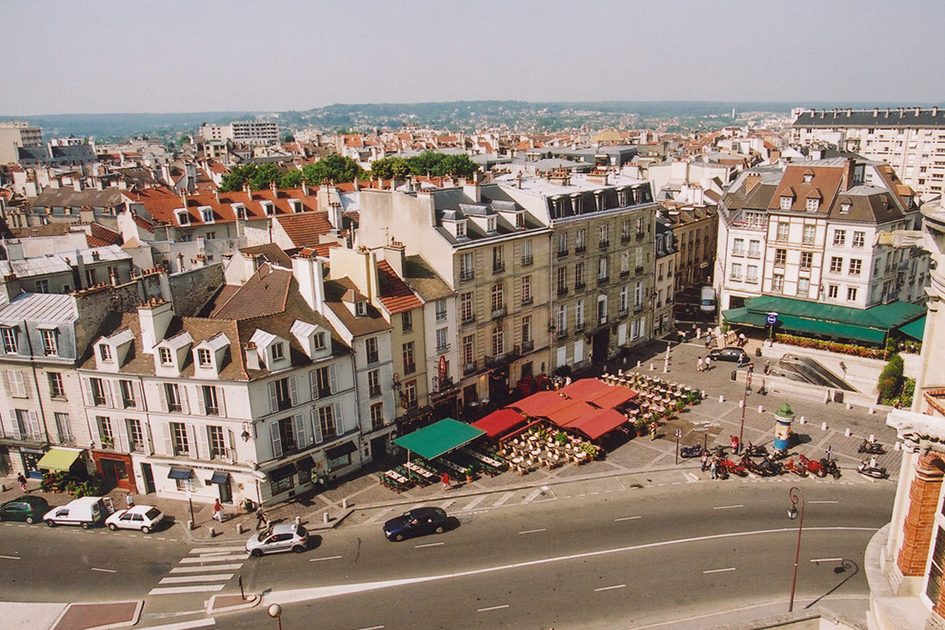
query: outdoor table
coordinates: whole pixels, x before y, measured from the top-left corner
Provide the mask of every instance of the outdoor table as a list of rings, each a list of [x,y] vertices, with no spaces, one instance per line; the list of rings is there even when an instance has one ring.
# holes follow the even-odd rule
[[[406,484],[410,481],[405,477],[393,470],[389,470],[383,474],[396,482],[402,484]]]
[[[473,449],[463,449],[463,453],[464,452],[478,460],[494,468],[500,468],[502,463]]]
[[[409,462],[404,465],[407,469],[417,473],[426,479],[430,479],[434,477],[434,474],[428,470],[411,462]]]

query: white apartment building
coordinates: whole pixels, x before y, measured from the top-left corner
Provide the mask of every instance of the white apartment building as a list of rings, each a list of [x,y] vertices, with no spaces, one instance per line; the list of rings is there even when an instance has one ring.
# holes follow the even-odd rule
[[[900,108],[877,108],[866,110],[839,109],[825,110],[797,109],[793,113],[792,141],[807,146],[817,143],[830,143],[843,150],[855,152],[870,160],[884,161],[894,168],[902,182],[921,195],[928,193],[942,194],[945,177],[945,109],[912,107]]]
[[[208,141],[222,141],[229,140],[239,144],[264,145],[277,143],[279,139],[279,128],[276,122],[269,121],[234,121],[226,125],[206,124],[201,125],[198,135]]]
[[[19,159],[18,148],[25,147],[44,147],[42,129],[21,121],[12,121],[8,122],[0,122],[0,164],[18,163]]]

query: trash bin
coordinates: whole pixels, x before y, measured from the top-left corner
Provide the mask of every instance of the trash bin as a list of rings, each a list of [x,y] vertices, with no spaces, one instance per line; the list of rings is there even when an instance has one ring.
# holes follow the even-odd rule
[[[837,390],[833,392],[833,401],[836,403],[843,403],[844,401],[844,395],[842,390]]]
[[[762,352],[761,347],[757,347],[756,349],[755,347],[755,355],[756,357],[760,357],[762,356]]]
[[[737,379],[737,370],[732,370],[731,373],[730,377],[732,381],[736,381]]]

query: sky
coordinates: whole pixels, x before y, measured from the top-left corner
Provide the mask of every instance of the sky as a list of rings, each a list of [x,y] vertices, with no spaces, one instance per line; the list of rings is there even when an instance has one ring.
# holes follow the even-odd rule
[[[626,100],[833,102],[937,103],[945,100],[945,38],[941,38],[945,2],[934,0],[879,2],[872,0],[475,0],[402,0],[394,2],[359,0],[260,1],[176,0],[33,0],[3,3],[0,12],[3,33],[0,42],[0,115],[107,113],[303,110],[336,103],[406,103],[465,100],[571,101]]]

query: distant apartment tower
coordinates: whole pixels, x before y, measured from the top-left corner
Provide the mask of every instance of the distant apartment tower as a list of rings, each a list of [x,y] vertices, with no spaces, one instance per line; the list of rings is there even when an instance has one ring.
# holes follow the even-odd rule
[[[42,129],[21,121],[13,121],[9,122],[0,122],[0,164],[16,163],[19,159],[18,148],[23,147],[43,147]]]
[[[203,124],[200,129],[199,134],[204,140],[211,141],[230,140],[236,143],[258,145],[264,145],[276,143],[279,137],[279,129],[276,123],[269,121],[234,121],[227,125]]]
[[[808,146],[817,142],[826,142],[859,154],[868,159],[888,162],[892,166],[903,183],[911,187],[918,193],[942,193],[945,176],[945,109],[911,107],[907,108],[876,108],[865,110],[840,109],[824,110],[799,109],[794,111],[793,141]]]

